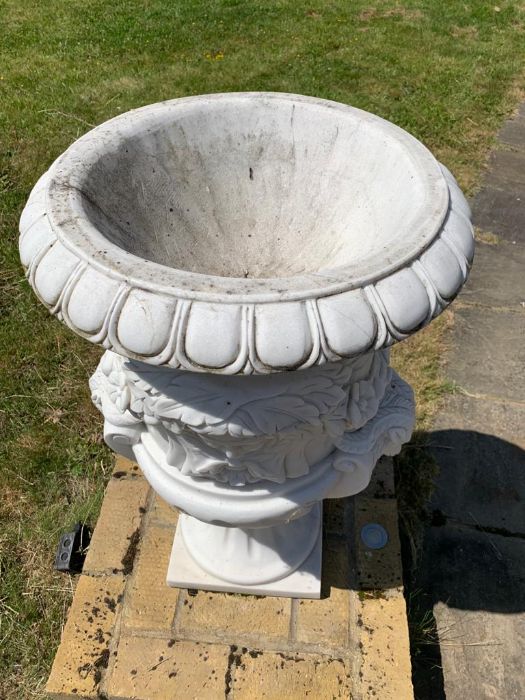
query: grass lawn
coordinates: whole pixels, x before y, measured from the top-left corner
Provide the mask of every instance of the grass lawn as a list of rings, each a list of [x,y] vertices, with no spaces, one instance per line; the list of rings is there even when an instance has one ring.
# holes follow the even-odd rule
[[[243,0],[45,0],[0,0],[0,349],[0,697],[9,700],[44,697],[42,688],[58,642],[74,581],[51,570],[58,535],[79,519],[95,522],[112,457],[101,442],[101,418],[90,403],[86,381],[102,351],[77,338],[48,314],[30,291],[22,275],[17,252],[17,222],[33,182],[70,143],[94,125],[131,108],[176,96],[223,91],[270,90],[309,94],[345,102],[376,113],[404,127],[428,145],[470,192],[475,185],[497,127],[520,99],[519,80],[523,73],[524,10],[522,2],[497,1],[375,0],[269,0],[265,2]],[[439,353],[449,316],[395,351],[395,363],[417,387],[420,427],[425,427],[439,396],[448,389],[439,379]]]

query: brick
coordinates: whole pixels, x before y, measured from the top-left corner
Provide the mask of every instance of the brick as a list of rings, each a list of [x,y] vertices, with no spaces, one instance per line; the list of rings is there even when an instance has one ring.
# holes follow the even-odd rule
[[[348,530],[348,498],[342,498],[340,499],[328,499],[323,502],[323,534],[328,535],[333,535],[343,537]]]
[[[159,496],[156,494],[150,511],[152,521],[160,524],[172,526],[175,531],[178,520],[178,513],[177,509],[171,506]],[[172,537],[174,536],[174,531]]]
[[[116,455],[112,476],[118,479],[132,477],[143,477],[139,465],[120,455]]]
[[[124,576],[111,576],[91,577],[82,575],[78,582],[73,600],[47,685],[45,690],[51,697],[59,699],[66,697],[89,698],[98,698],[98,688],[109,659],[109,646],[125,583]]]
[[[127,594],[123,620],[125,626],[156,631],[170,631],[180,590],[169,587],[166,582],[166,574],[173,538],[173,532],[166,528],[150,525],[139,545],[139,552],[135,561],[134,574]]]
[[[225,675],[228,667],[229,647],[225,645],[213,645],[148,637],[123,636],[120,641],[114,671],[104,690],[111,700],[166,700],[170,698],[184,700],[215,700],[224,697]]]
[[[369,485],[362,495],[371,498],[395,498],[395,487],[393,461],[391,457],[382,457],[376,465],[373,471]]]
[[[252,641],[260,637],[266,639],[287,639],[289,631],[291,610],[291,602],[288,598],[247,596],[239,594],[217,593],[199,591],[195,596],[185,595],[178,622],[180,632],[204,635],[209,639],[229,639],[241,636]]]
[[[371,499],[357,496],[355,508],[355,532],[358,586],[363,589],[378,589],[382,590],[402,586],[402,573],[401,554],[398,527],[397,503],[395,499]],[[383,549],[371,549],[366,547],[361,539],[361,530],[363,526],[370,523],[376,523],[383,526],[388,534],[388,542]]]
[[[112,478],[107,486],[103,504],[84,565],[84,572],[91,573],[109,573],[119,570],[126,569],[126,563],[129,559],[129,550],[133,535],[140,527],[142,516],[145,511],[149,487],[146,481],[140,476],[130,478]]]
[[[382,457],[378,462],[373,470],[370,482],[367,488],[360,496],[360,498],[381,499],[391,499],[395,498],[395,490],[394,471],[392,458],[388,457]],[[348,504],[352,499],[346,498],[341,499],[328,499],[323,502],[323,531],[326,536],[335,535],[341,537],[347,537],[351,530],[351,526],[348,515]]]
[[[401,589],[396,589],[388,592],[384,598],[362,597],[358,605],[358,624],[360,632],[361,659],[360,684],[363,690],[362,697],[368,697],[369,688],[374,688],[376,698],[383,700],[411,700],[413,695],[408,627],[405,600]]]
[[[297,606],[296,637],[298,643],[302,642],[318,645],[320,650],[347,648],[349,641],[350,611],[349,604],[349,569],[348,554],[344,545],[335,545],[327,541],[323,548],[322,596],[321,600],[299,600]]]
[[[261,654],[243,654],[235,666],[233,674],[233,697],[237,700],[304,700],[308,698],[315,700],[334,700],[335,698],[347,700],[351,697],[351,681],[348,667],[344,660],[326,657],[315,654],[291,654],[265,652]]]

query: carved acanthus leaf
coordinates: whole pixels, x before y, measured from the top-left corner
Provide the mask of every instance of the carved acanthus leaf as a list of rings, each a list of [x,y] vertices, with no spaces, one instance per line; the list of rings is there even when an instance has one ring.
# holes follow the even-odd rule
[[[330,453],[346,431],[356,431],[374,415],[383,396],[389,376],[388,353],[384,351],[306,371],[264,377],[224,377],[153,367],[125,359],[108,351],[91,381],[93,399],[105,416],[113,445],[119,434],[129,444],[143,430],[148,430],[165,452],[168,463],[183,473],[235,484],[265,480],[280,482],[306,474],[311,466]]]

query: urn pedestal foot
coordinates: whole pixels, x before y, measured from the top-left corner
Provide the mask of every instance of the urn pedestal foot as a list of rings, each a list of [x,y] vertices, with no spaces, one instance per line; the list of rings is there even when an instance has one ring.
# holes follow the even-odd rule
[[[322,505],[317,502],[307,514],[290,522],[263,528],[231,528],[208,524],[183,514],[179,518],[168,569],[167,582],[169,586],[202,590],[236,592],[248,594],[305,598],[319,598],[321,586],[322,540]]]

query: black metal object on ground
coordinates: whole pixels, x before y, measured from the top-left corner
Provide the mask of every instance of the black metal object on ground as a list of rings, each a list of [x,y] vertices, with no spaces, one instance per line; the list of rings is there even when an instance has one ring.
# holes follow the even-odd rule
[[[74,530],[61,535],[55,559],[55,570],[67,573],[81,573],[84,561],[92,534],[91,528],[85,524],[81,523],[77,523]]]

